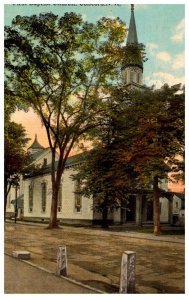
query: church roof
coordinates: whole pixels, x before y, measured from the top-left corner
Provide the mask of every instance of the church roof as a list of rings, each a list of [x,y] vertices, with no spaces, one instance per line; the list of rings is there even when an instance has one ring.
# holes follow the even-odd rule
[[[83,162],[85,158],[86,152],[82,152],[84,153],[81,153],[68,157],[65,164],[66,168],[72,167]],[[51,163],[39,169],[34,171],[33,173],[25,175],[25,178],[28,178],[35,177],[35,176],[47,174],[51,172],[51,168],[52,164]],[[55,170],[57,170],[58,162],[59,161],[55,161]]]
[[[134,10],[134,4],[131,4],[131,15],[129,27],[129,31],[127,41],[127,46],[131,45],[135,44],[133,45],[138,45],[138,41],[137,32],[135,21]]]
[[[35,139],[33,143],[28,149],[35,150],[44,150],[45,148],[39,144],[38,140],[37,139],[37,135],[35,135]]]

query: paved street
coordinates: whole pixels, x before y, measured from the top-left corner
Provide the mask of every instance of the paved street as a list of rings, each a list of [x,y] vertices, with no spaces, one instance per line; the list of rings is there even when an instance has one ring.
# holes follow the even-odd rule
[[[136,293],[184,293],[184,237],[182,236],[178,239],[174,237],[168,236],[155,237],[151,234],[147,234],[127,232],[115,232],[98,229],[94,229],[78,227],[65,226],[61,229],[47,230],[44,225],[15,224],[6,222],[5,227],[5,252],[11,255],[13,250],[26,250],[31,252],[31,257],[30,262],[38,266],[45,268],[52,272],[56,273],[56,260],[58,245],[67,245],[68,261],[68,277],[108,293],[118,293],[119,287],[121,257],[123,252],[129,250],[136,251],[137,260],[136,269]]]
[[[67,294],[76,294],[96,293],[88,289],[72,283],[64,279],[48,273],[42,270],[36,268],[25,263],[21,261],[5,255],[5,277],[4,275],[5,281],[5,293],[14,294],[35,294],[33,293],[42,294],[56,294],[60,293]]]

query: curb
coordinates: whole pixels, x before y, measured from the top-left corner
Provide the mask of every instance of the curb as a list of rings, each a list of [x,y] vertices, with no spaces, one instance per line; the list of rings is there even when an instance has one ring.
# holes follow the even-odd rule
[[[82,283],[70,278],[62,276],[61,274],[61,276],[57,276],[54,272],[52,272],[45,268],[39,266],[33,263],[26,260],[20,259],[14,257],[10,254],[6,253],[3,254],[7,256],[8,256],[14,259],[24,262],[24,263],[36,268],[52,275],[56,277],[61,278],[69,282],[82,287],[90,290],[100,294],[108,294],[106,293],[105,292],[98,289],[94,288]]]
[[[172,243],[185,244],[185,238],[184,240],[180,239],[179,240],[177,239],[168,238],[166,239],[160,237],[140,236],[135,235],[135,233],[132,234],[128,233],[116,233],[115,231],[113,235],[121,236],[135,239],[140,239],[151,240],[157,242],[163,242],[167,243],[165,242]]]

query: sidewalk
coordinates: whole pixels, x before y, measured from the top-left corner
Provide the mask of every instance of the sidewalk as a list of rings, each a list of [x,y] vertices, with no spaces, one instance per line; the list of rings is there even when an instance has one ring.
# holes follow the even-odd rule
[[[93,234],[97,234],[100,236],[120,236],[127,237],[135,239],[142,239],[155,241],[160,242],[165,242],[178,243],[185,244],[185,236],[183,235],[178,236],[168,235],[164,235],[156,236],[152,233],[144,233],[132,231],[115,231],[110,229],[114,228],[115,230],[115,227],[111,227],[107,230],[93,227],[89,228],[85,227],[74,227],[73,225],[72,230],[77,232],[81,229],[85,231],[85,233],[93,235]],[[27,222],[21,221],[17,221],[17,224],[19,224],[43,227],[47,227],[47,224],[41,223]],[[61,229],[69,228],[70,227],[66,225],[64,226],[59,225]],[[8,223],[13,223],[13,221],[9,220],[5,221]]]
[[[83,285],[74,283],[61,277],[58,277],[51,273],[35,267],[28,263],[20,260],[18,260],[9,256],[5,255],[4,263],[5,265],[4,272],[5,272],[4,276],[5,284],[4,290],[5,294],[60,294],[58,293],[65,294],[83,294],[98,293],[97,291],[89,287],[89,288]]]

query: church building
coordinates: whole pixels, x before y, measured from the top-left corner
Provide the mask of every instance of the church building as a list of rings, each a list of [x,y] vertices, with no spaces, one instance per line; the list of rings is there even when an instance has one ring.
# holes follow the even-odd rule
[[[17,196],[18,218],[28,220],[44,221],[49,219],[50,213],[52,192],[51,175],[51,149],[42,147],[38,141],[37,136],[35,136],[35,140],[28,150],[32,156],[35,164],[40,165],[40,171],[32,175],[20,179],[20,184],[19,188],[16,192]],[[59,196],[57,216],[59,222],[77,224],[100,224],[102,219],[102,215],[94,210],[94,202],[92,198],[85,198],[76,193],[78,186],[76,182],[72,181],[71,176],[75,173],[74,167],[82,162],[82,155],[79,154],[68,158],[66,165],[66,169],[63,174],[59,191]],[[109,217],[110,224],[123,224],[132,223],[138,225],[145,223],[153,223],[153,203],[151,195],[152,191],[149,190],[134,194],[129,195],[128,203],[123,204],[119,209],[109,213]],[[166,223],[174,223],[177,217],[182,213],[184,217],[183,202],[179,197],[175,198],[173,194],[168,191],[168,185],[165,179],[160,186],[161,191],[160,208],[160,221]],[[143,63],[141,58],[141,61],[134,61],[123,66],[121,71],[122,81],[124,85],[129,89],[145,89],[143,82]],[[128,36],[126,46],[140,47],[138,41],[134,10],[134,6],[132,3],[131,8],[131,13]],[[15,206],[15,188],[11,188],[8,198],[7,205],[7,216],[14,216]]]

